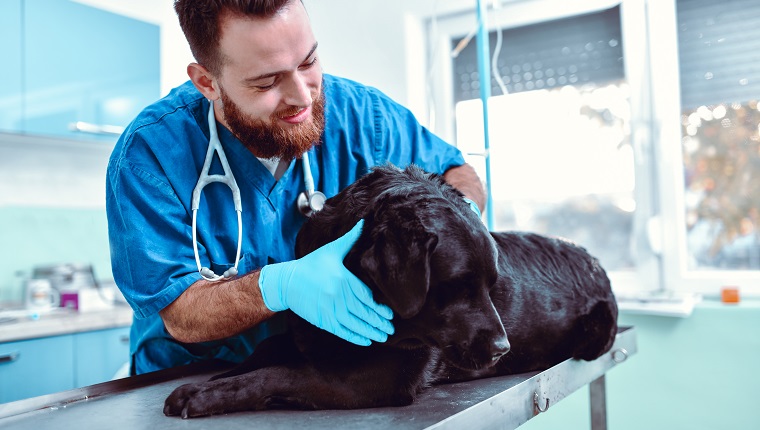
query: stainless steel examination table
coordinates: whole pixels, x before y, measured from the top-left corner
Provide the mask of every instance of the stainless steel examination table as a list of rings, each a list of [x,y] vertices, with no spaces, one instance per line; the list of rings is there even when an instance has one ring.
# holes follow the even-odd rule
[[[637,351],[635,328],[621,327],[610,352],[592,362],[568,360],[544,371],[436,386],[425,391],[414,404],[404,407],[353,410],[248,412],[186,420],[163,416],[163,402],[173,389],[184,383],[204,380],[223,369],[209,365],[192,365],[99,384],[83,388],[0,405],[0,428],[5,430],[18,429],[163,429],[279,429],[309,428],[322,429],[472,429],[489,428],[514,429],[585,385],[590,383],[592,429],[606,429],[605,373]]]

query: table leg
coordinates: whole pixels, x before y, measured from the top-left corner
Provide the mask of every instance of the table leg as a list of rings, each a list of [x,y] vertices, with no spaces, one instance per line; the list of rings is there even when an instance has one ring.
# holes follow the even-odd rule
[[[607,430],[606,397],[606,391],[605,376],[602,375],[590,383],[589,387],[590,399],[591,421],[591,430]]]

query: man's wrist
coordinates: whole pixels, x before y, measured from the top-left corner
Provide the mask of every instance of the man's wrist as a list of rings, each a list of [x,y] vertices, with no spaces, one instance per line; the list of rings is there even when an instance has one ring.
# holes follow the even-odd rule
[[[265,266],[259,271],[258,284],[264,304],[270,311],[277,312],[288,309],[288,307],[284,302],[279,280],[281,276],[281,271],[284,267],[279,266],[286,263],[280,263]]]

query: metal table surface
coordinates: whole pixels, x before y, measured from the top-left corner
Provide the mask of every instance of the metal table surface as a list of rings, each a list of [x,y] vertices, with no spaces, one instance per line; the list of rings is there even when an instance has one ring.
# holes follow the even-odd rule
[[[486,428],[514,429],[587,384],[591,384],[591,399],[592,427],[606,428],[604,377],[605,373],[637,351],[635,328],[630,327],[620,328],[611,352],[591,362],[567,360],[545,371],[498,377],[432,387],[424,392],[413,405],[403,407],[351,410],[247,412],[187,420],[162,415],[163,402],[173,389],[187,382],[203,381],[222,370],[216,365],[192,365],[118,380],[83,388],[0,405],[0,428],[5,430],[20,429],[166,429],[196,429],[221,428],[228,430],[257,428],[276,429],[311,428],[318,429],[441,429]]]

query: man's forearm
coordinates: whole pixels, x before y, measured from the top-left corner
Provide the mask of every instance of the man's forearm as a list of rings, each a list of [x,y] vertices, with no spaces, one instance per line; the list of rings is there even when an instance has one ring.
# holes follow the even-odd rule
[[[192,285],[173,302],[165,308],[160,313],[168,332],[180,342],[193,343],[225,338],[239,333],[271,317],[274,313],[267,308],[263,301],[258,283],[259,271],[227,281],[218,282],[198,281]]]
[[[444,179],[450,184],[456,188],[467,197],[475,202],[482,212],[485,208],[487,201],[486,194],[480,179],[472,166],[468,164],[463,165],[451,168],[444,173]]]

